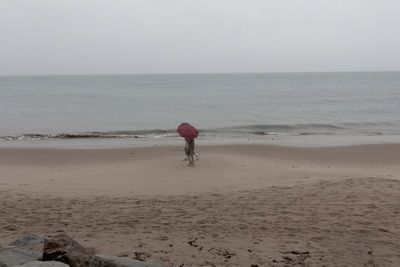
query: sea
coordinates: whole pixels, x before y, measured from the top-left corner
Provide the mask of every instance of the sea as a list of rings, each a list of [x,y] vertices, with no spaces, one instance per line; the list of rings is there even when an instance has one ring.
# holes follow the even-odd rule
[[[305,146],[321,146],[384,143],[400,143],[400,72],[334,72],[328,73],[243,73],[221,74],[98,75],[0,76],[0,147],[33,147],[92,148],[173,145],[182,144],[183,140],[176,132],[177,125],[185,121],[198,128],[200,134],[195,143],[215,145],[222,144],[267,144]]]

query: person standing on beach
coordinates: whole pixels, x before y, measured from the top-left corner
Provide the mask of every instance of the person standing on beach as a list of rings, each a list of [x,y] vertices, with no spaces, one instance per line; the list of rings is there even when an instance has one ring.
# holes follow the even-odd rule
[[[194,159],[195,143],[193,138],[185,138],[186,143],[185,144],[185,155],[188,157],[189,161],[188,166],[194,166]]]
[[[183,122],[178,126],[177,131],[181,137],[185,138],[185,149],[184,149],[186,157],[188,158],[190,162],[189,162],[188,166],[194,166],[194,161],[195,149],[194,138],[197,138],[199,133],[195,127],[186,122]]]

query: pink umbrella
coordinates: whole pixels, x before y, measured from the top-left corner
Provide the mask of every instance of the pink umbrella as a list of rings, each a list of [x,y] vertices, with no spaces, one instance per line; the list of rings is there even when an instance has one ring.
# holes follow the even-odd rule
[[[184,122],[185,123],[182,123],[178,126],[177,131],[179,134],[181,136],[187,139],[191,139],[196,138],[198,137],[198,133],[197,129],[188,123]]]

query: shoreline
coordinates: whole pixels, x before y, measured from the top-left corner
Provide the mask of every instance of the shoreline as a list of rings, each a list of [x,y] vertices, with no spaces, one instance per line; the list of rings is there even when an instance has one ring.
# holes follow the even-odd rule
[[[291,147],[330,147],[360,145],[381,144],[400,144],[400,135],[352,135],[330,134],[311,134],[309,135],[277,135],[255,136],[227,136],[205,137],[200,137],[196,139],[196,145],[204,146],[221,145],[273,145]],[[180,146],[185,142],[182,137],[164,137],[154,136],[156,137],[136,138],[74,138],[56,139],[34,140],[0,140],[0,149],[7,148],[47,148],[52,149],[56,148],[71,149],[115,149],[122,148],[145,147]]]
[[[400,143],[325,147],[292,147],[272,145],[235,145],[199,146],[200,159],[194,167],[187,167],[183,160],[183,146],[169,146],[99,149],[0,148],[0,201],[2,208],[0,219],[0,246],[4,246],[24,234],[31,233],[47,236],[65,233],[86,247],[93,247],[98,253],[137,258],[170,266],[249,266],[254,263],[263,266],[285,266],[289,261],[314,266],[362,266],[372,261],[379,266],[400,266]],[[290,253],[290,251],[307,252],[307,258]]]

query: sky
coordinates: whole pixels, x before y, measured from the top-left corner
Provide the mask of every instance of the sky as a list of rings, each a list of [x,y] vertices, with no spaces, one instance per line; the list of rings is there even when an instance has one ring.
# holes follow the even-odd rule
[[[375,71],[400,70],[400,1],[396,0],[140,0],[0,0],[0,75],[49,74],[130,74],[153,73],[209,73],[244,72],[314,72],[337,71]]]

